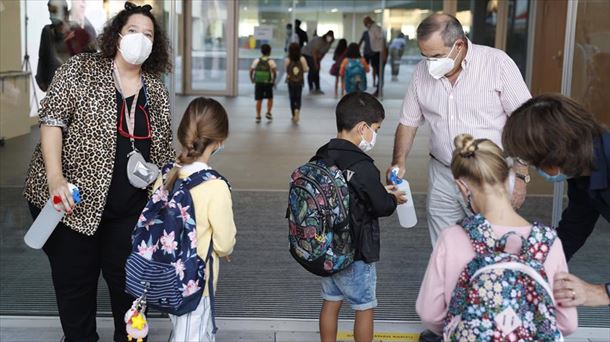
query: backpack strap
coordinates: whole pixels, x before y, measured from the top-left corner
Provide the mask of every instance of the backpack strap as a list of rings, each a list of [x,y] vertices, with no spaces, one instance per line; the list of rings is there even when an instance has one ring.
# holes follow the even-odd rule
[[[522,246],[522,254],[529,260],[535,260],[544,263],[557,236],[557,232],[554,228],[548,227],[537,222],[535,222],[528,237],[524,242]]]
[[[231,190],[230,184],[226,178],[221,175],[216,171],[212,169],[208,169],[206,170],[202,170],[194,173],[184,179],[180,185],[180,187],[184,188],[189,190],[206,181],[216,179],[220,179],[226,182],[230,190]]]
[[[162,180],[165,181],[167,176],[176,164],[175,162],[171,161],[169,162],[163,166],[161,170]]]
[[[340,169],[347,182],[349,183],[348,177],[346,172],[350,170],[348,169],[350,168],[364,159],[358,159],[349,163],[344,164],[340,165],[339,164],[336,160],[332,159],[328,153],[318,153],[312,157],[309,161],[312,162],[319,160],[322,160],[329,166],[335,165],[336,166]]]
[[[209,261],[210,267],[208,282],[208,291],[210,299],[211,313],[212,323],[213,329],[212,333],[215,335],[218,329],[215,318],[216,316],[215,301],[214,278],[214,269],[213,246],[213,234],[210,239],[210,243],[207,254],[206,265]]]
[[[496,250],[496,241],[493,235],[493,231],[491,225],[482,214],[477,214],[466,218],[459,224],[465,229],[469,236],[471,243],[476,254],[480,255],[493,254]]]
[[[521,246],[525,245],[526,243],[525,238],[518,234],[514,231],[509,231],[496,241],[495,246],[495,251],[500,252],[504,251],[506,249],[506,245],[509,237],[511,236],[515,236],[521,239]]]

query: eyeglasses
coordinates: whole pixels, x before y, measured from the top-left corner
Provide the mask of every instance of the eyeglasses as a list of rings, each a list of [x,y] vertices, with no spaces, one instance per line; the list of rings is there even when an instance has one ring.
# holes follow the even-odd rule
[[[146,136],[139,136],[135,135],[135,126],[134,129],[134,135],[131,134],[123,129],[123,122],[125,117],[126,117],[125,113],[126,105],[125,101],[123,101],[123,105],[121,107],[121,111],[119,119],[118,130],[119,134],[124,137],[130,139],[142,140],[151,139],[152,136],[151,131],[148,112],[146,110],[144,106],[140,105],[139,106],[143,113],[146,120],[147,132],[148,132]]]

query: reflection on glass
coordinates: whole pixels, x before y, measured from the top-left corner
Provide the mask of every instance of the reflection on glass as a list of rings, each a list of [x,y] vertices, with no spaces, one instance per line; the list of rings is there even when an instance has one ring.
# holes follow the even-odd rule
[[[603,0],[592,0],[588,1],[579,1],[577,15],[573,70],[571,93],[572,97],[581,103],[595,114],[598,120],[610,126],[610,97],[608,97],[608,89],[610,89],[610,22],[607,17],[610,12],[610,2]]]
[[[458,0],[456,17],[462,24],[467,35],[472,42],[476,44],[485,45],[495,47],[495,40],[497,20],[498,4],[498,0],[478,0],[474,1],[468,0]]]
[[[526,67],[529,15],[530,0],[510,0],[509,4],[507,26],[506,51],[508,55],[512,58],[519,68],[523,77],[525,77]]]

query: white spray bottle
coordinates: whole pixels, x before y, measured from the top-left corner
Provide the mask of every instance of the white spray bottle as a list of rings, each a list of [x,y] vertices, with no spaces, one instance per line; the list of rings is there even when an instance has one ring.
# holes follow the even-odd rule
[[[403,227],[408,228],[414,227],[417,223],[417,218],[414,206],[412,195],[408,181],[404,179],[398,178],[398,168],[394,168],[391,172],[390,178],[391,182],[395,185],[398,191],[404,191],[407,199],[406,203],[398,205],[396,211],[398,215],[400,225]]]

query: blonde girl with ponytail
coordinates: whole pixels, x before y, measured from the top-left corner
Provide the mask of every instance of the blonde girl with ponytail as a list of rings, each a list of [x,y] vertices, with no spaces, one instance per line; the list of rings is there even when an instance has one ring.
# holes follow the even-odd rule
[[[462,134],[455,137],[454,142],[455,149],[451,160],[451,170],[456,183],[468,207],[473,213],[482,215],[489,224],[496,240],[508,233],[513,232],[526,239],[534,226],[518,214],[512,206],[508,186],[508,182],[510,169],[503,151],[489,139],[474,139],[470,134]],[[426,273],[423,280],[416,304],[416,310],[426,327],[439,335],[443,334],[444,320],[447,316],[452,295],[463,270],[476,255],[468,233],[463,226],[457,224],[443,230],[433,250]],[[552,280],[555,273],[567,271],[567,264],[560,239],[556,238],[550,248],[544,264],[548,279]],[[556,310],[557,323],[560,330],[565,336],[577,329],[577,314],[575,309],[558,306]],[[510,236],[504,251],[514,254],[520,254],[521,240],[515,236]]]
[[[210,98],[199,97],[191,101],[186,110],[178,128],[177,136],[181,146],[181,151],[173,168],[168,174],[163,186],[171,192],[177,179],[183,179],[196,172],[211,169],[210,162],[216,154],[223,149],[223,144],[228,136],[229,128],[228,116],[221,104]],[[236,228],[233,217],[231,193],[227,183],[220,179],[212,179],[199,184],[190,190],[194,205],[197,237],[197,253],[203,260],[207,260],[207,254],[210,242],[213,243],[213,252],[214,288],[218,280],[219,258],[227,257],[231,254],[236,241]],[[170,315],[173,327],[170,341],[176,342],[187,341],[215,341],[215,335],[213,329],[209,291],[206,281],[203,297],[195,311],[181,316]],[[210,270],[210,265],[206,265],[206,271]],[[161,186],[160,179],[157,186]]]

